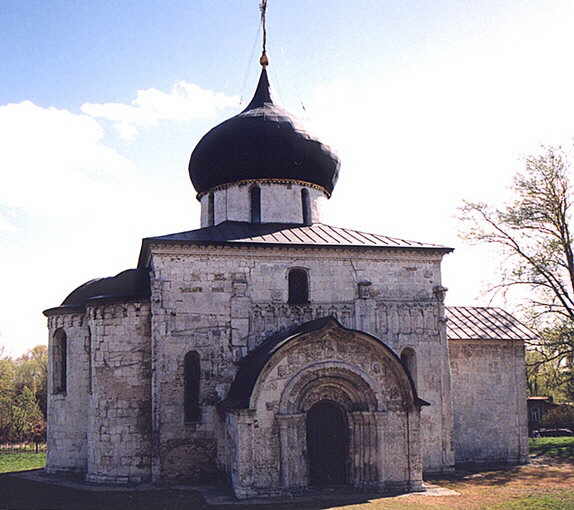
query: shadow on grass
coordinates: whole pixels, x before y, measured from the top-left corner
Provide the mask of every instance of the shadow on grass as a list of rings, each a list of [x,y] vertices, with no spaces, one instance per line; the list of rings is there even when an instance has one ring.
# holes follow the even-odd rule
[[[466,483],[476,486],[503,486],[509,484],[539,485],[550,484],[563,485],[565,480],[565,476],[574,477],[574,464],[570,458],[569,461],[556,462],[556,459],[552,459],[552,465],[540,464],[530,464],[522,466],[510,467],[467,467],[463,469],[459,469],[451,475],[443,476],[428,480],[438,485],[445,484],[452,482],[465,484]]]
[[[207,505],[199,492],[188,489],[174,487],[170,488],[134,490],[87,490],[60,486],[46,482],[35,481],[19,477],[15,474],[2,474],[0,478],[0,509],[8,508],[16,510],[127,510],[133,509],[144,510],[263,510],[267,509],[280,510],[322,510],[348,505],[359,505],[368,503],[372,498],[381,499],[382,495],[354,494],[344,491],[322,492],[314,496],[314,501],[304,502],[270,502],[264,505],[241,504],[225,505]],[[430,482],[460,490],[464,496],[465,488],[478,487],[501,487],[509,484],[518,485],[522,484],[526,487],[539,487],[554,485],[565,487],[565,479],[574,477],[574,463],[561,465],[530,465],[506,468],[468,468],[454,472],[450,475],[433,478]],[[404,506],[408,507],[406,500]]]
[[[21,479],[13,475],[0,475],[0,508],[35,510],[45,509],[54,510],[129,510],[133,508],[159,510],[188,510],[205,508],[202,499],[197,493],[185,491],[167,490],[132,491],[100,491],[96,492],[69,488]]]
[[[574,437],[551,437],[547,438],[538,438],[529,440],[529,445],[530,453],[538,457],[541,456],[550,457],[555,461],[570,462],[574,462]]]
[[[314,501],[305,502],[271,501],[258,505],[237,503],[222,505],[208,505],[199,492],[187,489],[167,488],[132,490],[97,491],[78,489],[25,479],[13,474],[2,474],[0,478],[0,509],[7,508],[17,510],[129,510],[133,509],[144,510],[260,510],[268,509],[279,510],[322,510],[348,505],[359,505],[367,503],[374,495],[351,493],[347,490],[319,491],[313,497]],[[383,496],[377,495],[377,499]]]

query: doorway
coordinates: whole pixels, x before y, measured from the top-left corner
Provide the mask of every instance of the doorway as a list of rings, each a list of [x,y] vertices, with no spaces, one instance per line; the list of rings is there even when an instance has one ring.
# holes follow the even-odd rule
[[[317,486],[341,485],[346,483],[346,467],[348,455],[348,429],[344,410],[334,402],[327,400],[322,400],[313,405],[307,413],[306,421],[307,435],[307,453],[308,451],[310,485]]]

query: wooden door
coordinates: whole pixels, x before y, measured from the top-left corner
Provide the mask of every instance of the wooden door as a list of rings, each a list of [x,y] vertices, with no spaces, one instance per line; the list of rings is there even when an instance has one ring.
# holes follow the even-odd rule
[[[307,433],[307,446],[309,465],[310,484],[315,486],[340,485],[346,483],[346,469],[348,446],[348,430],[343,409],[332,401],[324,400],[313,405],[308,412],[306,421]]]

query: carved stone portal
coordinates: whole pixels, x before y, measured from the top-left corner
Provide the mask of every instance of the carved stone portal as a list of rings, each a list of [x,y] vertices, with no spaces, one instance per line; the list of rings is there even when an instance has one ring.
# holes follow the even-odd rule
[[[389,348],[369,335],[342,328],[338,325],[308,333],[289,341],[272,354],[261,371],[251,395],[250,408],[239,411],[235,420],[238,450],[254,452],[248,461],[237,454],[233,470],[235,494],[240,498],[267,495],[295,494],[314,486],[347,484],[362,490],[420,490],[422,485],[419,420],[420,414],[415,391],[400,361]],[[316,450],[329,447],[329,438],[319,438],[316,433],[317,421],[323,427],[328,426],[316,416],[321,410],[331,415],[332,427],[324,432],[340,443],[333,459],[329,460],[329,453]],[[337,463],[325,473],[318,473],[322,463]]]

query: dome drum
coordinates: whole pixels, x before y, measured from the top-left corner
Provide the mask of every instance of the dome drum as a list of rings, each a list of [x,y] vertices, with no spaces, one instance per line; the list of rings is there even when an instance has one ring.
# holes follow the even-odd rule
[[[326,192],[314,186],[310,186],[305,183],[273,180],[262,180],[260,181],[243,181],[206,193],[200,198],[201,208],[201,227],[214,226],[226,221],[236,221],[254,223],[278,223],[311,224],[321,222],[321,212],[324,203],[328,198]],[[254,200],[257,200],[258,218],[254,213]],[[255,188],[259,188],[258,197],[252,196]]]

